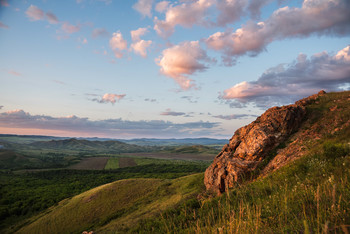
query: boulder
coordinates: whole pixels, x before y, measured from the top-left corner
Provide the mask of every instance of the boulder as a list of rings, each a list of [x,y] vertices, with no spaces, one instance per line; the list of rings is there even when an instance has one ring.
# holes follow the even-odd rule
[[[237,130],[229,142],[215,158],[213,162],[205,172],[204,182],[206,189],[220,194],[233,187],[254,171],[266,159],[270,152],[289,137],[293,133],[297,131],[304,120],[306,115],[306,110],[305,106],[315,101],[319,96],[324,95],[325,91],[321,91],[317,94],[303,99],[291,105],[279,107],[274,107],[269,109],[252,123]]]

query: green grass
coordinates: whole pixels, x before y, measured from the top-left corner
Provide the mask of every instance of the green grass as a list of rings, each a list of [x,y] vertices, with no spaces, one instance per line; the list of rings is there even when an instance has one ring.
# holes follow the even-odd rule
[[[350,156],[329,158],[323,155],[312,155],[303,158],[267,177],[254,182],[241,185],[220,197],[203,199],[202,201],[195,200],[190,203],[184,203],[176,209],[169,209],[158,218],[145,220],[129,231],[133,233],[152,233],[152,228],[156,227],[157,232],[164,233],[168,232],[175,233],[189,232],[194,233],[211,233],[215,232],[234,233],[288,233],[303,232],[307,229],[315,233],[319,233],[323,231],[340,232],[350,224]]]
[[[105,167],[105,169],[109,170],[110,169],[115,169],[119,168],[119,159],[117,158],[109,158]]]
[[[123,180],[104,185],[88,191],[72,198],[60,202],[58,206],[51,208],[42,214],[31,219],[29,224],[16,232],[18,233],[80,233],[85,230],[95,230],[99,233],[114,231],[123,231],[140,220],[145,218],[154,216],[164,209],[171,207],[204,189],[202,184],[203,174],[197,174],[172,180],[150,179],[135,179]]]
[[[202,172],[206,169],[207,165],[191,163],[186,164],[154,164],[109,170],[96,171],[72,170],[55,170],[16,174],[9,172],[0,172],[0,230],[5,233],[14,231],[19,227],[25,218],[28,218],[42,211],[64,199],[76,195],[100,185],[123,179],[132,178],[150,178],[171,179],[195,173]]]

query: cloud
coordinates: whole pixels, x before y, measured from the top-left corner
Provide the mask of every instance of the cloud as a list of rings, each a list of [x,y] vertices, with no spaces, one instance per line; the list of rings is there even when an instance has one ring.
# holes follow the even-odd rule
[[[116,138],[129,137],[170,137],[207,136],[212,133],[215,133],[213,128],[218,127],[220,124],[216,122],[202,122],[204,121],[181,123],[174,123],[169,121],[157,120],[149,120],[131,121],[119,119],[91,120],[87,118],[81,118],[74,115],[66,117],[54,117],[46,115],[32,115],[29,113],[22,110],[14,110],[0,113],[0,128],[11,129],[13,133],[17,129],[17,132],[27,129],[32,129],[32,133],[40,131],[45,135],[45,131],[49,132],[55,130],[60,133],[60,135],[93,136],[118,137]]]
[[[170,2],[168,1],[162,1],[158,3],[157,3],[155,7],[155,9],[156,11],[161,13],[166,11],[168,9]]]
[[[68,34],[72,34],[76,32],[80,31],[81,27],[80,25],[72,25],[68,22],[64,22],[61,27],[61,28],[64,32]]]
[[[253,118],[254,117],[259,117],[256,115],[240,114],[234,114],[230,115],[217,115],[212,117],[217,118],[225,120],[241,119]]]
[[[245,14],[245,10],[244,10],[248,2],[248,0],[218,0],[217,4],[217,8],[219,12],[217,19],[216,25],[220,26],[224,26],[230,23],[234,22],[238,20]]]
[[[0,21],[0,28],[3,28],[8,29],[9,27],[8,26],[4,24]]]
[[[6,1],[8,0],[0,0],[0,5],[5,7],[9,7],[10,6],[8,2]]]
[[[92,31],[92,36],[93,38],[104,37],[109,37],[110,35],[110,34],[106,29],[102,28],[97,28]]]
[[[321,35],[348,35],[350,32],[350,2],[341,0],[304,0],[303,4],[301,8],[294,8],[284,7],[277,10],[265,21],[256,23],[250,21],[242,27],[233,32],[228,31],[224,32],[218,32],[210,36],[206,41],[207,46],[214,50],[223,52],[223,61],[225,65],[234,65],[237,57],[247,54],[251,56],[254,56],[263,51],[268,44],[276,40],[281,40],[294,37],[305,37],[312,34]]]
[[[8,71],[9,74],[16,76],[22,76],[22,74],[16,71],[12,70]]]
[[[66,83],[62,81],[56,80],[52,80],[53,82],[61,85],[66,85]]]
[[[349,87],[350,83],[350,44],[335,55],[330,55],[326,52],[319,53],[314,55],[309,58],[301,53],[295,61],[286,65],[279,65],[269,69],[262,74],[257,81],[253,81],[249,82],[245,81],[238,84],[224,91],[220,98],[227,100],[234,100],[232,106],[236,102],[243,104],[252,103],[257,106],[264,107],[270,106],[273,104],[286,104],[317,92],[323,89],[327,91],[338,91],[343,90],[343,87]]]
[[[56,15],[51,12],[48,12],[46,13],[41,9],[33,5],[31,5],[27,10],[26,12],[25,12],[28,18],[32,21],[44,20],[45,19],[51,24],[58,24],[59,22],[59,21]]]
[[[248,9],[250,13],[252,18],[254,19],[258,19],[260,16],[262,7],[272,2],[274,0],[251,0],[249,3]]]
[[[95,101],[99,103],[110,103],[114,104],[118,101],[122,99],[127,95],[125,94],[115,94],[107,93],[103,95],[100,99],[96,98],[92,99],[92,101]]]
[[[155,23],[154,29],[160,36],[164,37],[168,37],[174,33],[174,29],[176,25],[180,25],[187,28],[191,27],[196,24],[205,25],[207,22],[206,16],[207,10],[216,2],[213,0],[197,0],[193,1],[187,2],[174,6],[172,5],[168,6],[167,10],[165,13],[165,20],[159,20],[156,16],[154,19],[154,25]]]
[[[143,57],[147,57],[147,49],[152,43],[152,41],[151,40],[145,41],[146,40],[142,40],[135,42],[130,46],[131,50]]]
[[[192,100],[195,98],[192,96],[183,96],[180,98],[185,99],[189,102],[192,103],[196,103],[199,101],[196,100]],[[197,97],[196,99],[198,99]]]
[[[134,41],[138,41],[141,40],[140,37],[148,32],[148,29],[146,28],[139,28],[136,30],[134,30],[130,32],[132,40]]]
[[[1,109],[5,106],[2,105],[0,105],[0,109]]]
[[[143,17],[147,17],[151,18],[152,16],[152,10],[153,0],[138,0],[138,2],[137,3],[133,5],[133,8],[140,13]]]
[[[187,113],[181,112],[179,112],[171,111],[171,109],[167,109],[167,110],[161,113],[160,115],[167,116],[185,116],[186,114]]]
[[[191,75],[199,71],[205,71],[208,67],[202,62],[211,62],[205,51],[201,48],[198,41],[191,41],[189,42],[182,42],[181,44],[173,46],[162,51],[162,56],[156,60],[158,66],[160,66],[160,72],[165,75],[169,77],[174,79],[180,86],[183,90],[187,90],[195,86],[192,80],[185,75]]]
[[[49,23],[52,24],[58,24],[59,22],[58,18],[53,13],[49,12],[47,12],[46,15],[46,17]]]
[[[115,57],[120,58],[123,56],[122,50],[126,50],[127,48],[127,41],[125,40],[124,39],[122,35],[118,30],[117,32],[113,33],[112,37],[109,42],[109,44],[115,55]]]
[[[32,21],[36,21],[44,19],[45,15],[44,11],[33,5],[32,5],[27,9],[26,13],[27,17]]]
[[[144,100],[144,101],[151,102],[156,102],[158,100],[154,99],[147,98],[145,99]]]

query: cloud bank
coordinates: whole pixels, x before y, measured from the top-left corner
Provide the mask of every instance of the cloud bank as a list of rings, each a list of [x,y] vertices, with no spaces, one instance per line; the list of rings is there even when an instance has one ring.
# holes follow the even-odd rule
[[[242,27],[233,32],[228,31],[215,33],[205,40],[209,48],[223,53],[223,63],[229,66],[234,65],[237,57],[247,54],[253,56],[264,50],[267,45],[276,40],[281,40],[294,37],[306,37],[312,34],[321,35],[348,35],[350,32],[350,2],[342,0],[304,0],[303,4],[301,8],[294,8],[284,7],[277,10],[266,20],[261,22],[256,23],[249,21]]]
[[[131,121],[119,119],[91,120],[87,118],[81,118],[74,115],[66,117],[55,117],[44,115],[32,115],[29,113],[22,110],[14,110],[0,113],[0,127],[10,129],[27,129],[50,130],[56,130],[67,133],[69,136],[71,132],[79,136],[83,135],[96,136],[101,136],[121,138],[124,137],[171,137],[175,135],[179,137],[198,136],[204,136],[214,132],[213,128],[218,127],[220,123],[212,122],[203,122],[203,121],[183,123],[175,123],[167,121],[157,120],[152,120],[148,121],[144,120],[138,121]]]
[[[350,83],[350,45],[339,51],[335,55],[331,55],[326,52],[319,53],[314,55],[309,58],[301,53],[295,61],[286,65],[281,65],[268,69],[265,73],[260,76],[258,80],[249,82],[245,81],[235,85],[224,91],[220,98],[228,100],[232,99],[242,104],[253,103],[258,106],[264,107],[279,104],[284,104],[315,93],[323,89],[327,91],[341,91],[345,87],[349,87]]]

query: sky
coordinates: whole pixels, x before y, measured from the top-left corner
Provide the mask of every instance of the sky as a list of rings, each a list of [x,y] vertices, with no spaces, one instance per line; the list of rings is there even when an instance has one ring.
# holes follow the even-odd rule
[[[44,0],[0,0],[0,134],[44,135],[78,137],[104,137],[120,139],[141,138],[180,138],[193,137],[230,138],[235,130],[253,121],[271,106],[290,104],[301,98],[314,94],[323,89],[327,92],[350,90],[350,0],[185,0],[171,1],[145,0],[68,0],[64,1]]]

